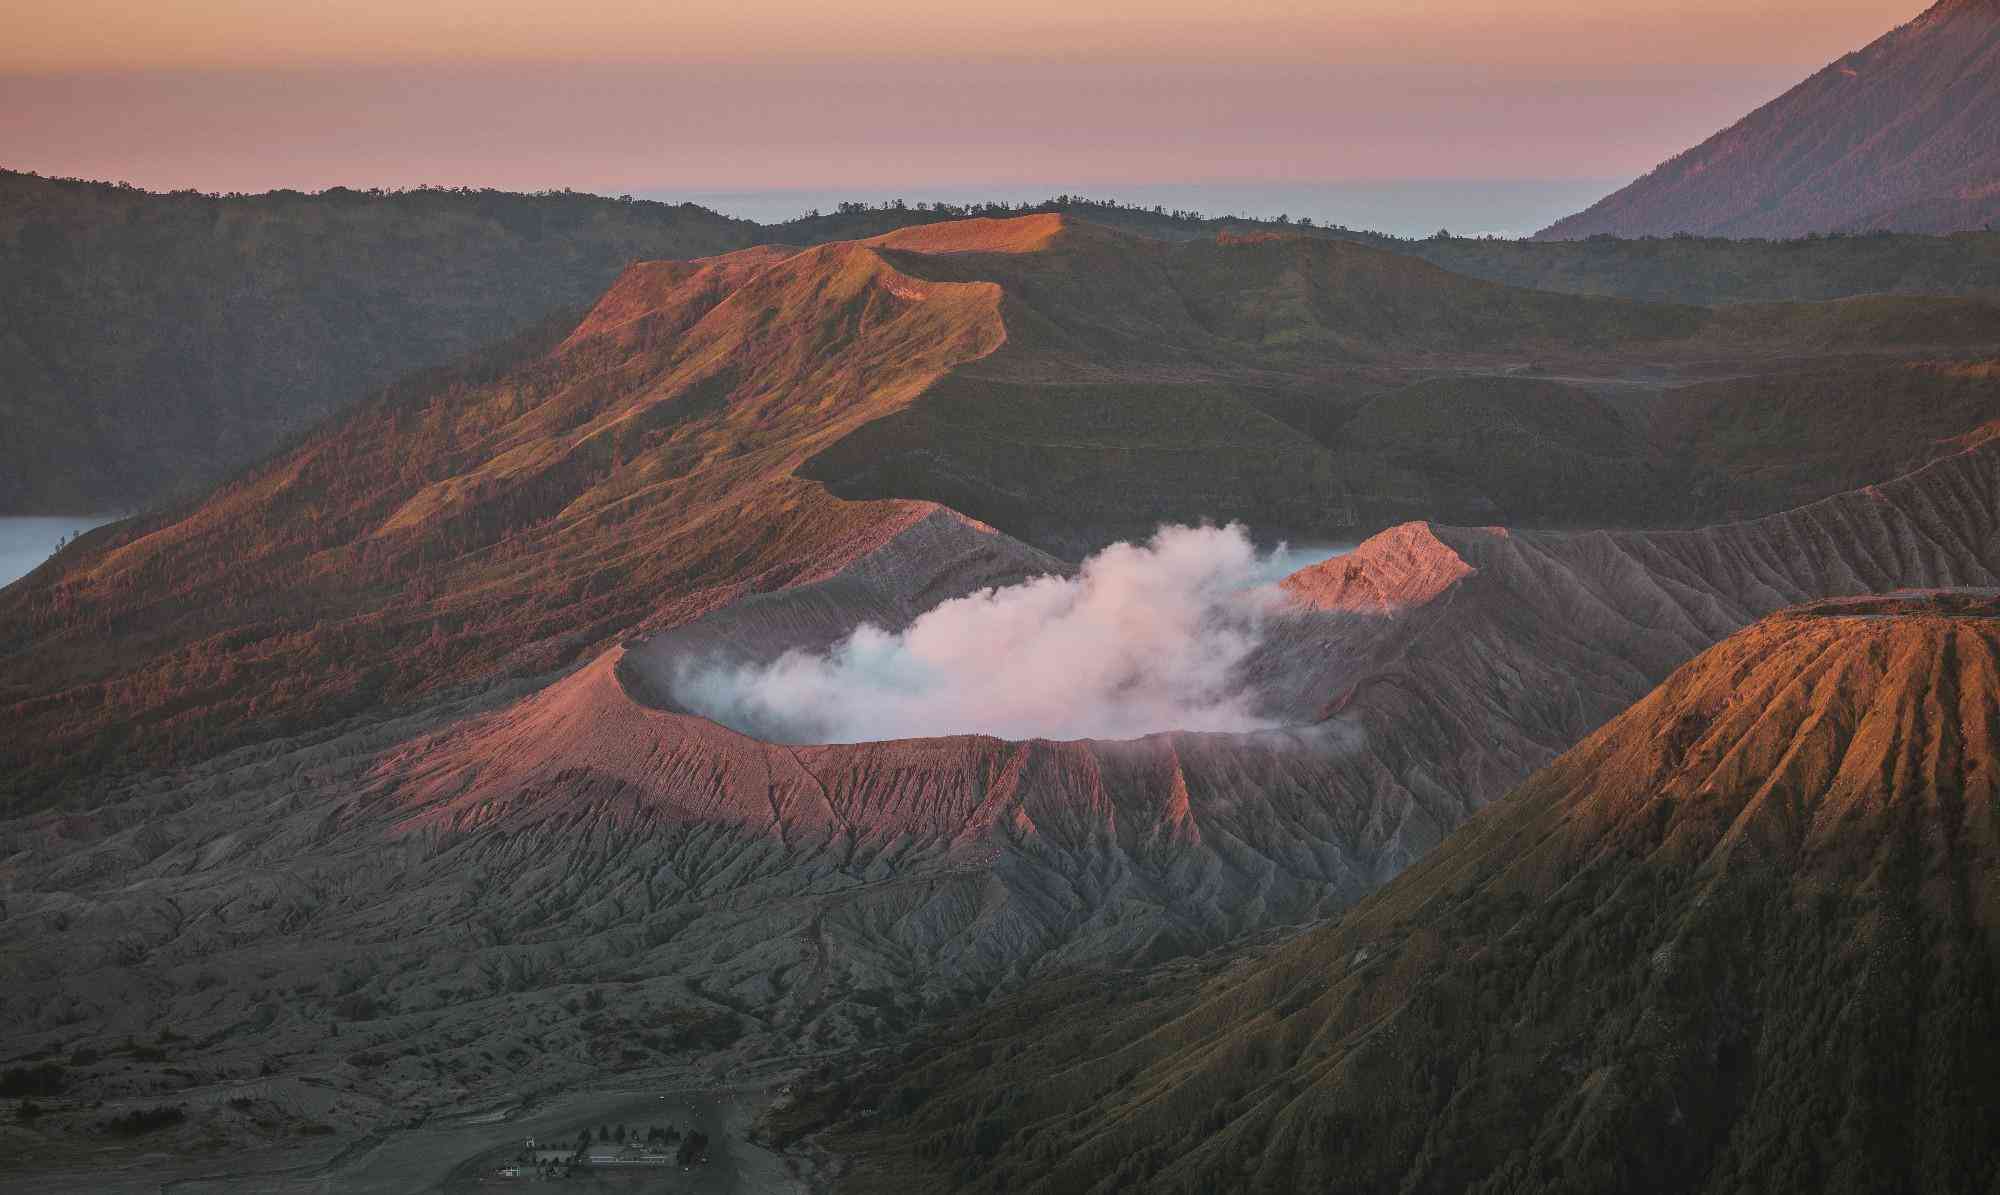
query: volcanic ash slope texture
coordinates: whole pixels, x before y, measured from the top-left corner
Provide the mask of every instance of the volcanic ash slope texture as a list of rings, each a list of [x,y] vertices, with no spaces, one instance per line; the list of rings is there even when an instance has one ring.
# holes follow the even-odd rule
[[[1820,604],[1771,617],[1710,650],[1342,919],[1237,972],[1207,981],[1168,971],[1100,999],[1084,985],[1056,985],[976,1015],[843,1092],[850,1105],[881,1110],[831,1142],[862,1160],[847,1190],[872,1191],[925,1174],[969,1191],[1159,1190],[1590,1191],[1617,1189],[1987,1192],[2000,1166],[1991,1126],[2000,1002],[2000,794],[1990,765],[2000,744],[2000,600],[1988,591]]]
[[[1259,662],[1307,730],[1254,736],[1162,735],[1132,743],[1011,743],[979,737],[819,748],[778,748],[642,701],[620,677],[620,648],[531,694],[473,699],[344,735],[271,745],[129,791],[93,810],[6,823],[10,917],[0,924],[1,1010],[13,1053],[97,1051],[71,1079],[90,1098],[139,1101],[260,1071],[322,1075],[354,1095],[354,1127],[401,1107],[459,1107],[530,1082],[560,1085],[708,1053],[826,1049],[898,1032],[954,1004],[1073,966],[1170,958],[1340,911],[1410,864],[1474,812],[1633,701],[1680,662],[1765,611],[1825,593],[1861,594],[1913,585],[1996,585],[1997,450],[1986,448],[1941,462],[1903,480],[1768,519],[1699,532],[1534,534],[1407,525],[1290,579],[1299,612]],[[816,582],[745,602],[634,647],[723,642],[789,626],[802,641],[837,632],[854,613],[909,616],[938,596],[1042,569],[1047,558],[967,520],[933,511],[863,559]],[[123,1040],[166,1023],[183,1039],[144,1059],[121,1054]]]
[[[1052,216],[964,221],[793,253],[770,246],[695,262],[634,265],[572,335],[529,336],[459,369],[409,381],[325,424],[301,445],[228,483],[197,506],[102,528],[42,572],[0,592],[0,621],[23,630],[0,664],[0,701],[19,733],[0,739],[0,800],[13,810],[75,796],[110,766],[186,766],[214,753],[416,701],[454,685],[538,674],[587,658],[634,629],[672,627],[743,597],[813,580],[860,557],[936,501],[1069,559],[1168,522],[1233,519],[1296,543],[1346,542],[1417,515],[1467,522],[1645,521],[1658,512],[1664,474],[1605,401],[1546,382],[1411,384],[1411,370],[1539,358],[1705,362],[1740,354],[2000,343],[2000,309],[1970,301],[1879,299],[1860,304],[1715,310],[1548,295],[1477,282],[1364,246],[1312,240],[1166,245]],[[1509,469],[1459,465],[1500,451]]]
[[[74,1093],[132,1103],[257,1077],[326,1076],[351,1098],[343,1129],[711,1053],[825,1050],[898,1032],[922,1016],[1069,965],[1170,957],[1337,912],[1405,867],[1476,810],[1638,697],[1691,654],[1768,610],[1810,597],[1918,585],[1994,584],[1994,451],[1952,457],[1908,478],[1768,519],[1694,532],[1561,535],[1407,524],[1298,579],[1299,616],[1248,667],[1305,732],[1249,737],[1162,736],[1136,744],[1010,743],[985,738],[804,750],[761,744],[634,697],[619,654],[688,634],[713,642],[787,626],[803,641],[863,617],[904,618],[948,595],[1047,567],[1042,553],[923,501],[841,502],[796,470],[950,371],[1018,346],[1004,288],[953,273],[1025,271],[1019,290],[1076,264],[1055,221],[1052,247],[1004,256],[849,246],[633,273],[639,295],[580,345],[373,404],[188,513],[89,538],[75,557],[0,598],[37,637],[8,663],[18,748],[88,767],[92,750],[123,759],[236,726],[255,747],[128,783],[97,782],[72,809],[4,823],[9,918],[0,922],[0,1012],[10,1055],[75,1056]],[[1419,283],[1433,273],[1330,249],[1248,246],[1260,269],[1355,266]],[[105,619],[142,652],[110,678],[70,673]],[[1229,270],[1238,247],[1202,247],[1189,268]],[[360,704],[406,710],[393,720],[338,724]],[[859,346],[825,374],[817,337]],[[1531,296],[1531,328],[1571,308]],[[128,1049],[166,1023],[176,1040]],[[1472,285],[1472,299],[1520,296]]]

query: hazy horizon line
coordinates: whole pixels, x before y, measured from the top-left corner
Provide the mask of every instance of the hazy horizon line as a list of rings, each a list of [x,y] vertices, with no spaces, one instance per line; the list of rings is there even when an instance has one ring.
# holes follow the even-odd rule
[[[1269,221],[1288,216],[1334,227],[1398,237],[1430,235],[1434,220],[1478,220],[1482,214],[1505,217],[1473,228],[1465,235],[1519,235],[1531,232],[1624,186],[1630,178],[1598,176],[1355,176],[1273,181],[1242,177],[1185,180],[1166,178],[1113,182],[963,183],[941,182],[855,186],[802,184],[762,187],[692,185],[621,188],[563,185],[533,189],[438,182],[409,185],[368,185],[362,180],[319,187],[272,187],[255,191],[154,187],[128,180],[49,173],[0,163],[0,169],[56,181],[131,188],[152,195],[196,194],[214,198],[257,198],[280,194],[322,195],[337,191],[396,194],[432,190],[465,190],[527,195],[572,193],[600,198],[699,206],[731,218],[774,226],[836,211],[839,204],[858,202],[878,209],[890,204],[974,206],[991,203],[1030,208],[1064,197],[1082,203],[1197,212],[1205,218]],[[1343,212],[1303,210],[1315,200],[1382,200],[1395,210]],[[1407,205],[1427,192],[1429,201],[1413,210]],[[1517,205],[1538,200],[1532,213]],[[1462,202],[1441,203],[1446,196],[1462,197]],[[1496,209],[1494,190],[1504,192]]]

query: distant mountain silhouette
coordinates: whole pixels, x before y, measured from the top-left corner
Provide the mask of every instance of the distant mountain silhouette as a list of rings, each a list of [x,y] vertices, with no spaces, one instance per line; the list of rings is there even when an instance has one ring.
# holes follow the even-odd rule
[[[1794,237],[1816,232],[1892,230],[1935,233],[1982,228],[2000,217],[2000,0],[1942,0],[1913,21],[1844,57],[1746,118],[1589,208],[1542,231],[1539,239],[1570,239],[1602,234],[1629,237],[1687,232],[1738,237]]]

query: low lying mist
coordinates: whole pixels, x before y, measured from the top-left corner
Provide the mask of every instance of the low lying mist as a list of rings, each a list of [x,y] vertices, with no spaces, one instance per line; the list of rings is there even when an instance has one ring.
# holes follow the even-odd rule
[[[942,603],[897,632],[864,623],[825,653],[790,652],[767,664],[746,666],[682,660],[674,672],[672,695],[681,706],[740,731],[778,742],[852,742],[976,732],[1008,738],[1129,738],[1163,730],[1244,731],[1269,728],[1240,677],[1240,666],[1259,645],[1280,599],[1274,582],[1299,568],[1339,554],[1339,549],[1258,551],[1241,525],[1222,527],[1163,526],[1144,544],[1118,543],[1087,559],[1074,577],[1046,576]]]

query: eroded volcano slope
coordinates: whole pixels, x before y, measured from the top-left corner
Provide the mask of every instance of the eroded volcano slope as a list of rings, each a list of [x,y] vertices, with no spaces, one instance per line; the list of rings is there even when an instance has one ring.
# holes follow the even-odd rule
[[[638,699],[620,679],[618,648],[546,685],[441,703],[398,722],[274,744],[128,789],[94,809],[6,823],[0,1006],[7,1056],[68,1058],[70,1091],[118,1110],[169,1096],[211,1109],[185,1131],[258,1132],[223,1093],[318,1074],[343,1092],[335,1127],[353,1128],[616,1072],[651,1072],[705,1058],[802,1054],[872,1039],[1028,978],[1082,965],[1168,958],[1339,911],[1422,856],[1452,829],[1645,692],[1680,662],[1764,612],[1816,596],[2000,583],[2000,451],[1981,448],[1889,484],[1768,519],[1695,532],[1568,535],[1406,525],[1290,579],[1295,616],[1251,664],[1300,715],[1300,729],[1253,736],[1160,735],[1127,743],[1010,743],[980,737],[801,749],[768,745]],[[853,564],[801,588],[803,612],[868,576],[872,600],[799,618],[808,632],[1046,567],[1040,553],[935,509]]]
[[[91,803],[107,773],[197,763],[218,752],[433,698],[454,686],[520,679],[590,658],[637,628],[663,629],[854,562],[936,501],[1072,559],[1165,522],[1238,521],[1293,542],[1346,542],[1410,518],[1540,525],[1658,525],[1683,521],[1687,486],[1647,440],[1635,408],[1676,377],[1795,372],[1801,356],[1991,353],[2000,342],[2000,308],[1982,300],[1875,297],[1838,303],[1702,308],[1539,293],[1482,282],[1365,246],[1291,237],[1166,245],[1053,215],[957,221],[796,251],[767,246],[696,261],[634,264],[579,326],[524,336],[474,361],[393,386],[197,502],[100,529],[0,595],[1,805],[11,810]],[[1946,418],[1853,476],[1932,458],[2000,402],[2000,384],[1975,370]],[[1757,432],[1756,468],[1792,468],[1787,435]],[[1856,428],[1895,422],[1896,410],[1864,402]],[[1822,490],[1790,485],[1754,491],[1787,501]],[[1697,457],[1719,448],[1696,436],[1684,441]],[[1926,382],[1904,404],[1935,405]]]
[[[1368,294],[1446,305],[1379,352],[1452,353],[1450,311],[1487,304],[1480,351],[1544,344],[1573,307],[1380,262],[1276,245],[1199,247],[1184,268],[1245,278],[1191,301],[1151,289],[1163,251],[1049,221],[962,227],[924,241],[751,254],[629,274],[580,339],[389,396],[193,507],[99,535],[2,596],[14,793],[61,809],[0,823],[0,1043],[8,1059],[55,1061],[67,1100],[21,1148],[61,1150],[71,1129],[165,1100],[189,1103],[190,1120],[143,1146],[286,1140],[309,1119],[345,1133],[624,1074],[839,1049],[1067,965],[1170,957],[1336,912],[1431,849],[1450,829],[1635,699],[1686,657],[1763,612],[1804,597],[1994,580],[1995,465],[1989,449],[1950,458],[1904,480],[1759,522],[1684,533],[1528,534],[1411,523],[1291,582],[1298,606],[1247,669],[1296,729],[1259,736],[1160,735],[1128,744],[947,740],[808,749],[763,745],[633,696],[619,654],[679,641],[819,640],[865,618],[902,619],[946,596],[1051,567],[1048,556],[924,501],[842,501],[799,472],[857,432],[982,366],[1011,380],[992,395],[1061,400],[1064,429],[1140,406],[1082,402],[1093,359],[1119,360],[1129,401],[1157,363],[1312,370],[1365,348]],[[1237,437],[1233,401],[1161,460],[1216,460],[1224,489],[1166,468],[1119,518],[1151,517],[1158,501],[1257,495],[1265,445]],[[1655,325],[1623,308],[1588,312],[1578,337]],[[1313,296],[1259,323],[1267,298],[1302,286]],[[1050,485],[1037,508],[1087,510],[1073,491]],[[163,759],[179,765],[113,783],[113,772]]]
[[[1990,1129],[2000,1011],[2000,796],[1991,765],[2000,744],[2000,602],[1989,589],[1817,603],[1762,620],[1678,670],[1663,686],[1470,823],[1432,855],[1337,922],[1216,979],[1165,971],[1106,990],[1061,983],[965,1020],[855,1082],[836,1076],[807,1106],[845,1120],[832,1145],[860,1157],[846,1190],[1089,1191],[1308,1190],[1435,1192],[1662,1190],[1988,1191],[2000,1161]]]

